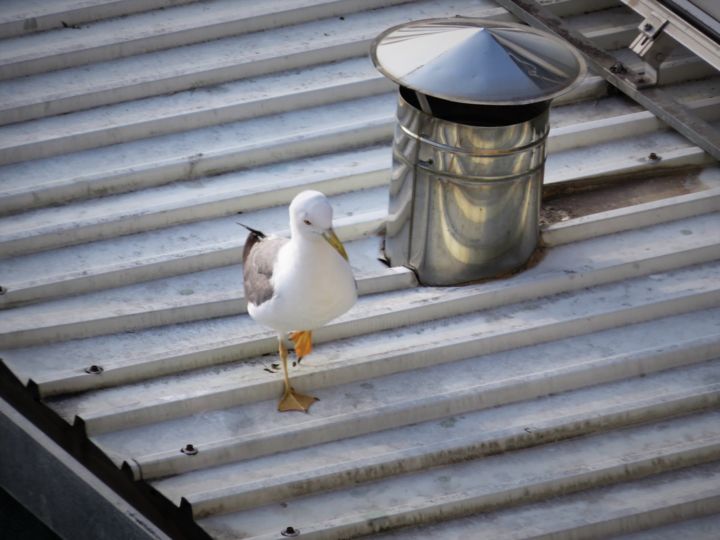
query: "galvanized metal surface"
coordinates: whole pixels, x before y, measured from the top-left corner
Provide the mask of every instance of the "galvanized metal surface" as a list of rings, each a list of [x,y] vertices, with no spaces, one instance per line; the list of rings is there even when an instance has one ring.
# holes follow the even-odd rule
[[[189,22],[182,10],[233,4],[208,1],[165,10],[177,30],[166,49],[141,23],[162,15],[156,12],[104,22],[118,33],[105,36],[90,64],[0,81],[5,125],[0,127],[0,285],[2,361],[60,424],[84,444],[93,444],[136,482],[138,497],[151,485],[177,524],[192,517],[211,538],[285,538],[289,527],[302,538],[334,538],[376,533],[399,538],[433,538],[636,535],[627,538],[713,537],[718,513],[720,334],[720,167],[710,155],[639,105],[609,90],[595,73],[551,108],[542,218],[543,257],[517,276],[462,287],[418,287],[411,272],[377,262],[387,209],[395,96],[366,56],[368,43],[385,28],[413,19],[467,15],[509,21],[512,17],[492,2],[413,2],[377,9],[346,0],[258,5],[257,9],[279,11],[280,25],[232,13],[232,24],[259,30],[197,43],[194,32],[206,31],[216,12]],[[241,292],[242,233],[237,220],[280,234],[287,228],[285,204],[306,186],[328,192],[363,293],[356,308],[318,332],[316,349],[292,374],[298,388],[320,396],[310,415],[281,415],[274,410],[281,378],[264,370],[273,362],[274,337],[248,320]],[[619,3],[567,0],[547,5],[568,24],[634,66],[628,49],[640,18]],[[663,90],[710,124],[717,123],[720,80],[705,63],[678,50],[664,66]],[[104,0],[94,0],[83,7],[89,19],[56,16],[78,27],[22,36],[17,21],[8,27],[16,54],[43,42],[52,57],[55,35],[92,48],[93,22]],[[133,32],[147,36],[155,51],[118,58],[111,50]],[[117,3],[132,14],[140,4],[127,0]]]

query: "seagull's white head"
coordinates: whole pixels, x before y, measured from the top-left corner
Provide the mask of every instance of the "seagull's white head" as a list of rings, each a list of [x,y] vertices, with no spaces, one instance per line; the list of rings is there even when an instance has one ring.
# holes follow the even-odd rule
[[[310,234],[318,234],[320,235],[332,227],[333,210],[325,195],[321,192],[308,190],[300,193],[292,200],[289,209],[291,230],[293,234],[297,233],[303,236]]]
[[[289,207],[291,235],[309,239],[322,237],[347,260],[347,255],[343,246],[332,228],[333,210],[325,195],[318,191],[308,190],[300,193],[294,198]]]

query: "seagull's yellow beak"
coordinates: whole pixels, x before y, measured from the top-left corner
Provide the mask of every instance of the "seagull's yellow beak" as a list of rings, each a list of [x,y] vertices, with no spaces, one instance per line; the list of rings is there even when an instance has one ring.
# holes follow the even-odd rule
[[[347,253],[342,243],[337,236],[332,228],[325,232],[324,232],[322,236],[346,261],[349,260]]]

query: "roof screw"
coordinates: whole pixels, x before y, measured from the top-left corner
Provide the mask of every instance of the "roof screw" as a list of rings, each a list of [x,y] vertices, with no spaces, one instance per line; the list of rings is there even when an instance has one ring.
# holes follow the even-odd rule
[[[643,27],[644,30],[646,31],[650,31],[653,29],[653,25],[650,23],[645,23]]]
[[[181,449],[181,452],[186,455],[190,456],[195,455],[198,453],[198,449],[193,444],[189,443]]]
[[[661,158],[655,152],[651,152],[648,156],[648,159],[652,161],[659,161]]]
[[[281,535],[285,537],[296,537],[300,535],[300,530],[295,528],[291,526],[287,526],[284,530],[281,531]]]
[[[104,370],[102,366],[96,365],[92,365],[88,367],[84,369],[84,371],[89,374],[97,375],[101,374]]]
[[[3,286],[0,286],[0,295],[3,295],[7,293],[7,288]]]
[[[621,73],[625,73],[626,69],[624,65],[620,62],[617,62],[614,64],[609,68],[611,72],[616,74]]]

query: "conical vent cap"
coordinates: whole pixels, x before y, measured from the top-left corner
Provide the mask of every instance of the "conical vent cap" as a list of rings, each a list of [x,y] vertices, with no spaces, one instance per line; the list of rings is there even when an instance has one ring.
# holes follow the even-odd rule
[[[523,25],[479,19],[458,18],[421,20],[390,28],[375,39],[371,47],[373,61],[378,70],[396,83],[424,94],[455,102],[484,105],[517,105],[545,101],[567,91],[581,80],[586,71],[586,64],[579,52],[559,38]]]

